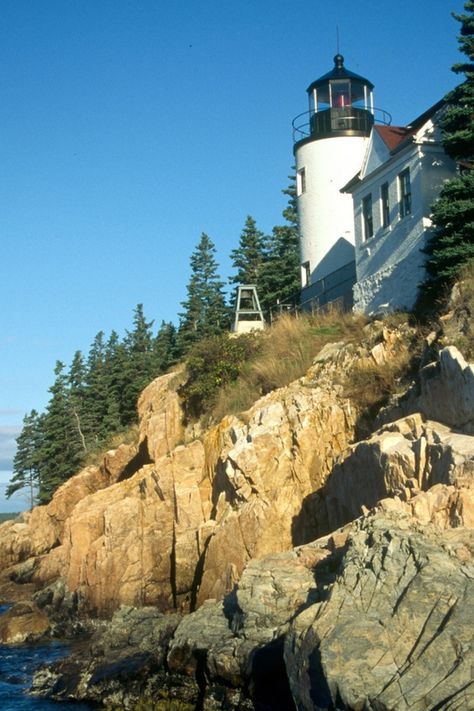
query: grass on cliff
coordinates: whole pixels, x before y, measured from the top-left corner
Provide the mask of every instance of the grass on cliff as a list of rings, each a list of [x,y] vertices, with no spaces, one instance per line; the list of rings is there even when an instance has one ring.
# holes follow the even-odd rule
[[[366,320],[360,317],[334,310],[316,315],[283,316],[273,325],[264,331],[233,338],[223,335],[199,343],[189,355],[187,364],[188,380],[180,390],[188,421],[202,417],[208,423],[217,422],[225,415],[240,413],[248,409],[259,397],[286,385],[305,374],[317,354],[327,342],[355,340],[361,338]]]
[[[406,314],[393,314],[385,318],[377,340],[368,346],[375,347],[382,342],[387,350],[387,356],[377,360],[371,355],[370,349],[367,355],[356,360],[348,372],[343,374],[342,380],[344,396],[350,399],[358,413],[356,429],[356,440],[366,438],[373,431],[374,421],[381,408],[388,404],[392,397],[405,391],[416,376],[419,366],[421,356],[425,346],[423,331],[419,326],[409,323],[410,317]],[[392,342],[384,343],[383,333],[387,331],[397,335]]]

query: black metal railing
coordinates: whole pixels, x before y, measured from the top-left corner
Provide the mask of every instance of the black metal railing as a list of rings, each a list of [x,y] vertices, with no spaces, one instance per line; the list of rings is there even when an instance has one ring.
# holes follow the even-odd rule
[[[342,108],[329,108],[318,112],[308,111],[298,115],[292,122],[293,134],[293,139],[295,143],[311,136],[320,137],[329,136],[339,132],[351,132],[369,134],[373,124],[378,123],[390,126],[392,118],[390,114],[384,110],[375,108],[371,110],[350,106]]]

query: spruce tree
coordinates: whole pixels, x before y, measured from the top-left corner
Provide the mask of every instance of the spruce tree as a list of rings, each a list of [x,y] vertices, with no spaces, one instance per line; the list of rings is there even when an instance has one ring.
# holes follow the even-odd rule
[[[107,374],[105,366],[105,350],[104,331],[98,331],[89,350],[86,365],[84,396],[84,410],[87,415],[86,436],[90,449],[95,449],[103,442],[107,434],[107,429],[104,422],[107,411]]]
[[[261,282],[263,267],[265,259],[265,238],[264,233],[257,229],[256,222],[253,217],[248,216],[241,234],[238,248],[234,249],[230,254],[233,268],[238,272],[229,278],[229,283],[239,285],[252,284],[256,285],[259,296],[262,287]]]
[[[87,414],[85,410],[85,366],[81,351],[76,351],[69,372],[69,396],[73,415],[76,422],[77,431],[80,439],[84,455],[88,452],[88,446],[86,441],[87,427]]]
[[[176,363],[177,359],[177,335],[175,326],[170,322],[162,321],[159,329],[153,342],[153,357],[154,365],[157,374],[163,373],[167,372],[170,367]]]
[[[136,420],[137,415],[136,406],[139,395],[143,388],[154,378],[152,353],[153,349],[153,336],[152,331],[153,321],[148,322],[145,317],[142,303],[138,304],[134,311],[133,323],[134,327],[132,331],[128,331],[124,340],[124,356],[122,375],[121,402],[121,419],[125,426]]]
[[[51,396],[41,425],[41,447],[39,453],[42,471],[40,481],[39,498],[42,503],[49,501],[55,489],[72,475],[76,473],[82,462],[83,450],[69,395],[68,379],[64,371],[66,366],[58,360],[55,369],[55,380],[50,389]]]
[[[268,240],[266,258],[261,279],[262,288],[260,301],[263,309],[267,313],[278,304],[288,303],[294,305],[300,288],[299,267],[300,260],[298,222],[296,203],[296,194],[295,175],[289,176],[290,184],[282,192],[289,197],[288,203],[283,212],[283,216],[287,224],[274,227],[271,236]]]
[[[421,302],[436,299],[445,285],[449,285],[455,280],[461,265],[474,258],[474,73],[474,2],[465,2],[466,14],[452,14],[462,24],[459,39],[460,48],[469,61],[453,65],[453,72],[466,75],[464,81],[446,96],[448,107],[442,121],[443,141],[446,152],[459,164],[459,175],[446,183],[432,209],[432,217],[435,230],[425,250],[428,256],[426,263],[428,278],[422,286]]]
[[[207,337],[219,334],[229,328],[229,311],[226,306],[223,290],[223,283],[220,279],[217,272],[218,266],[214,256],[216,251],[214,244],[206,234],[202,233],[200,241],[190,258],[191,276],[187,288],[187,299],[181,303],[184,309],[180,315],[180,322],[178,334],[178,349],[181,355],[185,354],[193,344]]]
[[[40,418],[36,410],[32,409],[31,412],[24,417],[22,430],[16,441],[17,448],[13,464],[13,474],[6,491],[6,497],[9,498],[18,491],[25,490],[28,497],[28,501],[30,509],[34,506],[40,484],[40,471],[41,463],[39,455],[41,434],[40,425]]]
[[[105,391],[106,403],[106,411],[104,423],[104,428],[108,434],[117,433],[123,425],[121,414],[122,391],[123,381],[123,367],[126,359],[125,350],[125,346],[121,343],[117,333],[114,329],[110,335],[105,347],[104,360],[104,364],[106,383]]]
[[[444,139],[444,146],[447,153],[456,160],[471,162],[471,167],[474,160],[474,27],[474,1],[465,2],[465,14],[453,13],[453,17],[461,23],[461,28],[458,40],[460,51],[466,55],[468,61],[457,63],[452,67],[453,73],[465,75],[464,81],[446,96],[449,106],[442,123],[445,134]]]

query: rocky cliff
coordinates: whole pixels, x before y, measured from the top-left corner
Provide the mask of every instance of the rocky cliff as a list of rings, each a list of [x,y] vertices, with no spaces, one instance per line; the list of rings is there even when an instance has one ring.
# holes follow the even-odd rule
[[[136,445],[124,445],[106,454],[100,465],[87,467],[58,489],[51,503],[0,527],[1,596],[5,599],[34,598],[9,612],[0,623],[0,640],[17,641],[46,633],[49,615],[56,633],[91,617],[113,621],[99,623],[88,656],[43,673],[35,682],[36,691],[60,698],[85,698],[132,708],[133,698],[165,690],[199,708],[397,709],[474,708],[468,665],[473,661],[469,635],[463,622],[472,619],[472,529],[474,522],[474,370],[454,347],[428,348],[414,383],[379,413],[376,428],[367,439],[356,441],[361,407],[351,394],[351,374],[362,364],[388,364],[397,357],[407,332],[371,325],[362,341],[334,343],[323,348],[304,377],[259,399],[245,414],[229,417],[197,438],[183,426],[176,373],[160,377],[148,386],[139,399],[139,436]],[[123,685],[116,681],[124,667],[136,670]]]

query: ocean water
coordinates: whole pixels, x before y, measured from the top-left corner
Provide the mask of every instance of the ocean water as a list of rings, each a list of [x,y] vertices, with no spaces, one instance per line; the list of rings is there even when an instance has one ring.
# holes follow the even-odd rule
[[[29,696],[28,692],[34,671],[43,663],[50,662],[66,657],[69,651],[66,645],[55,642],[44,644],[23,645],[11,646],[0,645],[0,711],[89,711],[94,707],[81,703],[55,702]],[[8,606],[0,606],[0,613],[5,612]]]

